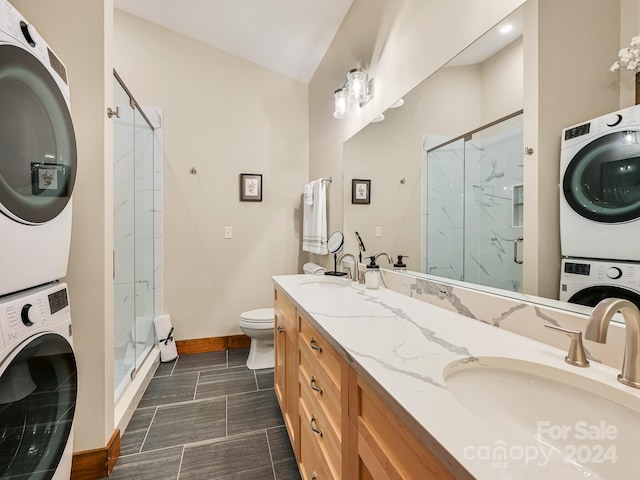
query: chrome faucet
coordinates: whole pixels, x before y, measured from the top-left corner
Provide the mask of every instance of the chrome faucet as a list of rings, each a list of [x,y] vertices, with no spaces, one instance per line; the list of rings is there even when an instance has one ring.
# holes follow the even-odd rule
[[[341,266],[342,266],[342,261],[347,257],[351,258],[352,259],[355,271],[357,272],[358,268],[358,263],[354,255],[349,253],[343,253],[338,259],[337,264]],[[348,267],[348,273],[347,277],[352,280],[355,279],[351,267]]]
[[[627,300],[616,298],[609,298],[599,302],[591,313],[583,338],[600,343],[605,343],[609,324],[614,314],[619,311],[622,315],[625,323],[625,350],[621,374],[618,375],[618,380],[624,384],[636,388],[640,388],[640,311],[635,304]]]
[[[389,264],[393,264],[394,263],[393,260],[389,254],[385,252],[382,252],[375,255],[375,260],[376,260],[381,256],[386,256],[387,259]]]

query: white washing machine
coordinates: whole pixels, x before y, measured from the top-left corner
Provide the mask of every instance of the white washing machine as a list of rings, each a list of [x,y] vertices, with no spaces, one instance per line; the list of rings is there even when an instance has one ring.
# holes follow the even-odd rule
[[[640,106],[634,106],[563,130],[561,146],[560,189],[560,227],[562,256],[629,261],[640,261]]]
[[[75,136],[70,113],[70,99],[65,66],[30,24],[5,0],[0,1],[0,296],[62,278],[67,272],[71,232],[71,197],[75,182],[77,165]]]
[[[76,362],[72,344],[71,317],[66,284],[57,282],[43,287],[38,287],[22,293],[3,297],[0,301],[0,477],[6,479],[68,480],[70,476],[73,448],[72,432],[77,393],[77,377]]]
[[[559,300],[592,307],[605,298],[621,298],[631,301],[640,308],[640,263],[599,261],[588,259],[562,259]]]

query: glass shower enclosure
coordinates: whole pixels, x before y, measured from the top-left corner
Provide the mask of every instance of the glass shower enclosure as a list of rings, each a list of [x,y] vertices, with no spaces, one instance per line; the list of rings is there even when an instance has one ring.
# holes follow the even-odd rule
[[[523,114],[519,112],[428,150],[425,157],[426,217],[424,237],[426,241],[426,273],[457,280],[519,292],[522,287],[523,177]]]
[[[153,326],[154,310],[154,127],[114,70],[114,101],[117,113],[111,118],[114,122],[114,160],[113,164],[114,192],[114,270],[113,274],[114,290],[114,375],[115,401],[120,397],[155,344],[155,335]]]

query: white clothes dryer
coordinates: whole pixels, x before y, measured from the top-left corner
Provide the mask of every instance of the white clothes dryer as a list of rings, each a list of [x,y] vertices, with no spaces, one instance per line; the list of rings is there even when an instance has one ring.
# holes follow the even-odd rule
[[[73,424],[77,393],[77,376],[76,361],[72,343],[71,316],[66,284],[58,282],[0,298],[0,479],[68,480],[70,476],[73,451]]]
[[[634,106],[563,130],[561,146],[560,185],[560,227],[562,256],[629,261],[640,261],[640,106]]]
[[[593,307],[603,299],[615,297],[628,300],[640,307],[640,263],[599,261],[588,259],[562,259],[559,299],[568,302]]]
[[[5,0],[0,0],[0,296],[63,278],[67,271],[71,233],[71,198],[75,182],[77,166],[76,140],[70,113],[70,99],[65,66],[33,27]]]

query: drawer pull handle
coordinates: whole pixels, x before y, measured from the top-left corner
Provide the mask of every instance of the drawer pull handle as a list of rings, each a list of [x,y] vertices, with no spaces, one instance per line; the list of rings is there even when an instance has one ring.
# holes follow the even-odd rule
[[[310,421],[310,426],[313,432],[317,434],[321,437],[323,436],[323,434],[321,430],[316,427],[315,423],[316,419],[315,414],[312,414],[312,417]]]
[[[311,476],[311,480],[317,480],[317,475],[315,471],[312,471]]]
[[[285,330],[282,326],[278,326],[277,329],[278,333],[281,334],[285,332]]]
[[[310,386],[312,390],[322,395],[323,391],[323,389],[317,386],[315,377],[312,376],[312,377],[310,381]]]
[[[316,343],[315,339],[311,339],[310,344],[311,349],[315,350],[320,353],[322,353],[322,347],[321,347]]]

